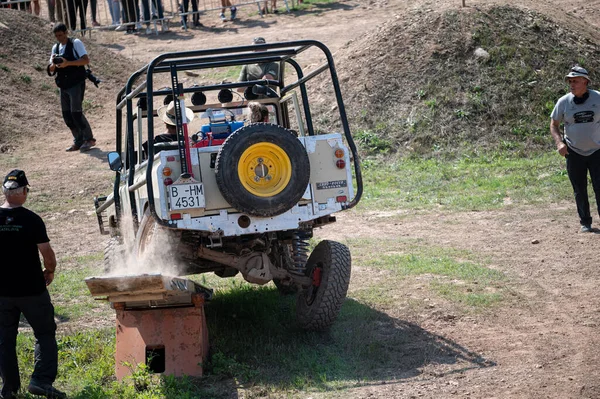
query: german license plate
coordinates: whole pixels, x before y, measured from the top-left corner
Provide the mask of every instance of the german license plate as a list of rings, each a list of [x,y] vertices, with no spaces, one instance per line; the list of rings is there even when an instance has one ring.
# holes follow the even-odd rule
[[[189,209],[194,208],[205,208],[205,200],[202,183],[194,183],[192,184],[175,184],[168,186],[169,190],[170,204],[170,209],[173,210]]]

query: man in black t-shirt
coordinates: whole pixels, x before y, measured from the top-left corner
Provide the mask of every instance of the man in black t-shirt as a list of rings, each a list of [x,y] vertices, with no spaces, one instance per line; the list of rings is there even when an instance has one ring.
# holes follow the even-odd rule
[[[0,287],[0,374],[3,383],[0,395],[3,399],[14,398],[20,387],[20,380],[16,348],[16,341],[20,317],[22,313],[32,328],[36,337],[35,352],[35,364],[28,390],[32,394],[45,396],[49,398],[66,398],[65,394],[52,386],[57,374],[58,350],[55,336],[56,326],[54,319],[54,309],[46,288],[53,280],[56,267],[56,258],[48,238],[44,222],[38,215],[22,206],[26,201],[29,190],[28,182],[24,172],[20,170],[13,170],[5,177],[2,188],[6,200],[0,207],[0,251],[2,255]],[[42,254],[44,265],[42,269],[38,252]]]

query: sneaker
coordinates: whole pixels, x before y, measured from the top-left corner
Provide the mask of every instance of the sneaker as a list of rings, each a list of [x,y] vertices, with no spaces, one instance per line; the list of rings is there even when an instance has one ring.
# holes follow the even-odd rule
[[[580,229],[580,233],[589,233],[593,232],[593,227],[592,229],[591,225],[582,225]]]
[[[138,30],[142,30],[143,28],[143,27],[141,22],[137,22],[135,26],[136,29]]]
[[[150,27],[148,26],[145,31],[146,33],[146,34],[150,35],[150,34],[154,33],[154,30]]]
[[[161,31],[164,32],[168,32],[169,30],[168,23],[166,21],[162,21],[161,27]]]
[[[92,25],[93,27],[97,27],[102,26],[96,21],[92,21]]]
[[[80,149],[80,146],[76,145],[77,144],[73,144],[66,149],[67,152],[71,152],[76,151]]]
[[[34,395],[44,396],[49,399],[60,399],[67,398],[67,396],[64,392],[60,391],[49,384],[39,384],[32,381],[28,387],[28,392]]]
[[[115,29],[115,31],[123,31],[127,30],[127,26],[125,25],[118,25]]]
[[[231,18],[229,18],[233,21],[236,18],[237,8],[234,6],[233,6],[230,8],[231,12]]]
[[[222,13],[218,16],[220,17],[221,21],[225,22],[226,21],[226,17],[225,17],[224,13]]]

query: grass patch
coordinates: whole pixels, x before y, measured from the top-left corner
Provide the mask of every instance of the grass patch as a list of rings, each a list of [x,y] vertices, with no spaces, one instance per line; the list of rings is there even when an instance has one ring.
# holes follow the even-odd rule
[[[507,277],[502,273],[487,266],[490,260],[478,254],[463,250],[432,246],[416,240],[400,240],[396,239],[384,240],[360,240],[354,239],[347,243],[354,250],[354,263],[367,268],[373,268],[390,272],[376,285],[362,289],[352,294],[362,301],[379,306],[385,306],[394,302],[393,298],[398,286],[404,285],[400,280],[419,278],[426,283],[431,291],[452,302],[475,308],[485,308],[497,303],[504,299]]]
[[[97,265],[101,264],[103,257],[103,253],[98,253],[90,255],[81,256],[74,258],[60,260],[59,265],[75,263],[75,268],[64,269],[59,267],[54,282],[48,287],[55,307],[56,316],[63,321],[72,321],[93,314],[101,315],[110,312],[110,310],[105,302],[96,301],[92,298],[86,285],[84,279],[91,276],[100,274],[100,269]]]
[[[237,81],[242,68],[241,66],[233,66],[231,67],[214,68],[212,69],[206,70],[201,73],[201,78],[211,82],[220,81]]]
[[[508,205],[549,204],[572,199],[572,191],[566,172],[564,161],[552,153],[536,155],[525,158],[517,158],[505,153],[493,154],[486,155],[475,155],[462,157],[454,160],[406,158],[393,162],[387,162],[373,158],[367,159],[362,163],[363,169],[364,191],[360,206],[364,210],[422,209],[427,210],[442,207],[451,210],[487,210],[500,208]]]
[[[205,306],[213,355],[205,368],[206,376],[202,378],[177,378],[152,375],[144,365],[131,365],[133,375],[122,383],[115,382],[114,374],[114,329],[82,331],[59,337],[59,376],[56,386],[67,391],[72,398],[227,398],[245,389],[249,393],[243,397],[265,397],[272,393],[283,394],[287,397],[302,397],[307,392],[338,390],[383,379],[395,379],[431,363],[446,363],[447,367],[459,369],[482,366],[481,360],[452,342],[430,333],[411,323],[390,318],[385,314],[351,299],[344,304],[338,320],[328,335],[299,331],[294,322],[294,299],[287,297],[281,297],[273,286],[259,287],[237,282],[237,287],[219,292],[212,302]],[[33,352],[34,338],[29,331],[19,335],[18,346],[23,381],[27,380],[33,368]]]

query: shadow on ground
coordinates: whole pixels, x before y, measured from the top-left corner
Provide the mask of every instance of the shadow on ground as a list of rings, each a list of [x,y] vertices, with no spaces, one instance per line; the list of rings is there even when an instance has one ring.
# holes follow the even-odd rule
[[[393,318],[384,313],[351,299],[346,300],[339,317],[332,329],[326,333],[313,333],[300,330],[295,324],[295,297],[280,297],[276,289],[268,287],[258,288],[242,288],[217,296],[206,307],[212,353],[212,370],[227,370],[227,376],[241,382],[241,386],[273,386],[284,389],[310,390],[315,389],[324,390],[375,384],[387,381],[395,381],[415,377],[428,365],[440,365],[438,375],[457,373],[470,369],[494,366],[494,362],[488,360],[453,341],[428,331],[413,323]]]

